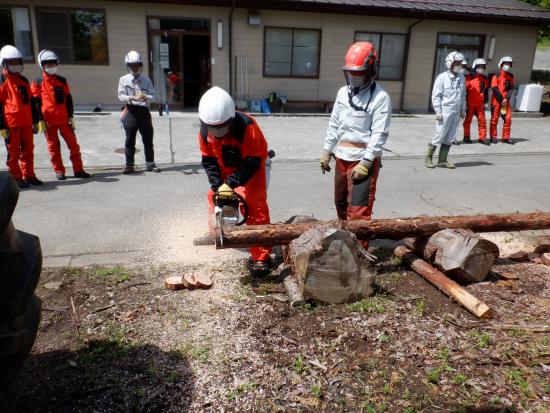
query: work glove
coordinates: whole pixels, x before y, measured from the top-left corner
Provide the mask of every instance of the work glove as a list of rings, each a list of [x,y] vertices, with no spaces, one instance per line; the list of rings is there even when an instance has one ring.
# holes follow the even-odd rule
[[[437,113],[435,117],[436,121],[436,122],[441,123],[443,122],[443,115],[441,113]]]
[[[330,172],[331,168],[329,164],[332,157],[332,153],[330,151],[324,150],[323,151],[320,157],[320,165],[322,173],[325,174],[325,172]]]
[[[373,162],[365,159],[363,159],[356,165],[352,171],[351,176],[352,182],[356,183],[359,182],[363,181],[368,177],[369,171],[372,166]]]
[[[9,134],[7,129],[0,129],[0,137],[1,135],[4,139],[8,139]]]
[[[217,191],[218,197],[221,200],[227,200],[232,199],[235,195],[235,191],[228,185],[224,183],[219,187]]]
[[[40,120],[37,125],[37,129],[38,133],[45,133],[47,128],[46,124],[44,120]]]
[[[75,124],[75,120],[74,117],[70,117],[68,123],[70,128],[74,131],[76,128]]]

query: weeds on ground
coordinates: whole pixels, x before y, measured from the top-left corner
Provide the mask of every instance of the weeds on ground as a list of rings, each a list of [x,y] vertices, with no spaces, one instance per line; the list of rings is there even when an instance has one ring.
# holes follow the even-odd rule
[[[246,393],[255,388],[258,386],[257,383],[253,382],[246,382],[248,383],[243,383],[237,386],[233,389],[227,392],[226,397],[229,400],[234,400],[240,395]]]
[[[468,336],[473,339],[478,341],[475,345],[475,347],[479,349],[483,349],[488,347],[491,341],[491,336],[488,332],[481,333],[477,330],[473,330],[473,331],[468,332]]]
[[[375,296],[373,297],[369,297],[355,303],[349,304],[347,307],[349,311],[356,312],[367,313],[372,314],[376,313],[380,314],[386,312],[386,308],[385,304],[389,301],[380,297]]]
[[[118,284],[130,280],[130,276],[123,268],[119,266],[107,268],[98,268],[95,272],[95,276],[100,278],[104,281],[109,284]]]

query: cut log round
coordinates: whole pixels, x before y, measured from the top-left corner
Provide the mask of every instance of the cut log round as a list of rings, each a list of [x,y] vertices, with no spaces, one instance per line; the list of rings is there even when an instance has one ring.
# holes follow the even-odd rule
[[[428,236],[444,229],[455,229],[460,228],[469,229],[475,232],[489,232],[550,229],[550,213],[542,212],[532,213],[498,214],[462,216],[442,216],[368,220],[332,221],[313,223],[285,224],[254,225],[221,229],[217,229],[216,244],[218,248],[241,248],[245,247],[283,245],[288,244],[309,229],[319,226],[327,226],[352,232],[356,235],[359,240],[368,240],[378,238],[399,240],[408,237]],[[223,243],[219,240],[222,235]]]
[[[194,278],[195,280],[196,286],[201,289],[208,289],[212,287],[213,283],[213,282],[209,276],[202,274],[195,274]]]
[[[416,272],[446,295],[456,300],[470,312],[480,318],[492,318],[494,314],[492,309],[478,299],[458,284],[430,265],[413,254],[411,250],[403,246],[399,246],[394,249],[394,254],[399,258],[405,262]]]
[[[408,238],[403,240],[406,246],[450,277],[461,282],[480,282],[485,280],[492,266],[499,255],[499,247],[494,243],[481,237],[469,230],[458,229],[438,231],[430,237],[419,237],[415,239]]]
[[[180,276],[170,276],[165,279],[164,284],[165,288],[172,290],[179,290],[185,288],[185,287],[182,281],[182,277]]]
[[[193,274],[188,273],[184,275],[182,279],[183,285],[188,289],[196,289],[197,287],[197,285],[194,274]]]
[[[289,244],[288,255],[289,264],[292,268],[294,280],[284,280],[289,294],[290,302],[300,303],[305,298],[312,298],[321,302],[334,304],[355,301],[372,294],[372,286],[373,274],[366,268],[366,264],[359,257],[358,242],[355,236],[349,232],[332,228],[318,227],[307,231],[301,236]]]

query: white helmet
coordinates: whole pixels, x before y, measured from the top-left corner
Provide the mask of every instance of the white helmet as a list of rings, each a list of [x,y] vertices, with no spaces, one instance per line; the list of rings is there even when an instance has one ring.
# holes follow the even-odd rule
[[[128,64],[142,64],[143,62],[141,55],[136,51],[129,51],[125,57],[125,63]]]
[[[5,60],[6,61],[18,59],[23,59],[23,57],[20,51],[15,47],[11,45],[5,45],[0,51],[0,64],[4,64]]]
[[[224,90],[219,87],[215,86],[204,93],[200,100],[198,109],[200,121],[209,126],[216,126],[224,124],[235,117],[235,104],[231,96]]]
[[[498,68],[501,68],[504,63],[514,63],[514,62],[513,58],[509,56],[506,56],[501,58],[498,64]]]
[[[468,62],[466,60],[462,60],[462,65],[468,65]]]
[[[453,51],[446,57],[445,62],[447,69],[451,69],[453,63],[456,62],[460,62],[461,64],[465,60],[463,54],[459,52],[455,51]]]
[[[483,58],[477,58],[479,59],[475,59],[472,66],[474,70],[478,65],[485,65],[485,67],[487,63],[486,62]]]
[[[38,58],[37,58],[40,69],[44,69],[43,64],[46,63],[55,62],[53,63],[59,64],[59,60],[58,56],[55,52],[48,50],[43,50],[38,54]]]

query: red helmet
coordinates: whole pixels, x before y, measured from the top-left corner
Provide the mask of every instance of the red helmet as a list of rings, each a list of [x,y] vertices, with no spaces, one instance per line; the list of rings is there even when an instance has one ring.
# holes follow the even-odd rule
[[[355,42],[349,49],[345,58],[345,64],[342,69],[345,71],[370,71],[375,77],[378,73],[378,57],[374,46],[369,42],[363,42]]]

